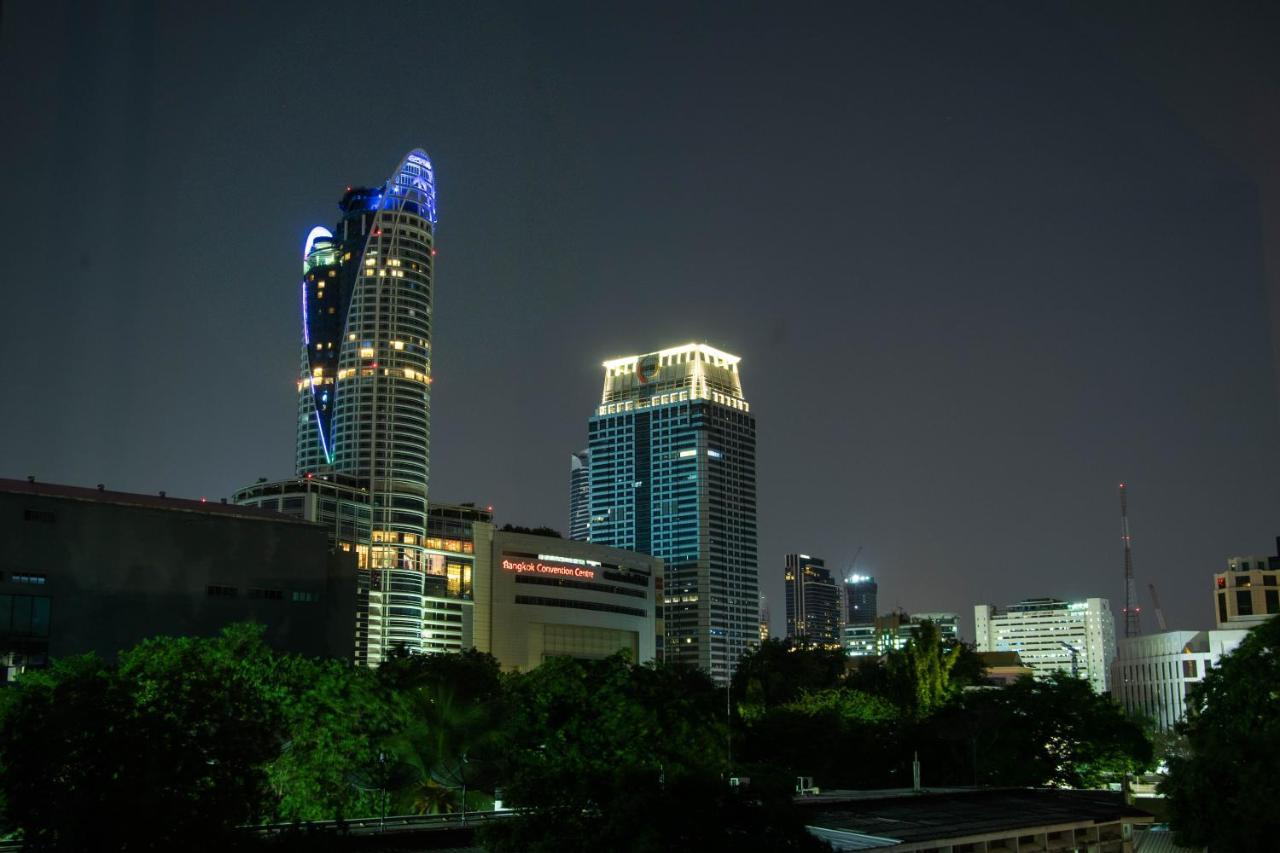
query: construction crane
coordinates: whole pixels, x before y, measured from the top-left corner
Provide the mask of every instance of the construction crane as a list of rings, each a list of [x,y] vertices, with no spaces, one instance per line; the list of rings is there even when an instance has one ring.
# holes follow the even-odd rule
[[[848,582],[855,572],[854,571],[858,559],[864,547],[860,545],[850,563],[845,576],[846,582]]]
[[[1131,550],[1131,537],[1127,513],[1127,488],[1125,483],[1119,483],[1119,492],[1121,511],[1125,590],[1124,623],[1124,634],[1125,638],[1138,637],[1141,633],[1140,616],[1133,570]]]
[[[1161,632],[1167,631],[1167,624],[1158,597],[1155,585],[1150,582],[1149,590],[1153,603],[1154,611],[1159,628]]]

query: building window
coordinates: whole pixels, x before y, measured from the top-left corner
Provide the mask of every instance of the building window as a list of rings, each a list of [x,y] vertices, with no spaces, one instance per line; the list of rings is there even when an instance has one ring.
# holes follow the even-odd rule
[[[54,512],[30,509],[24,509],[24,520],[45,523],[53,523],[57,520]]]
[[[234,598],[238,596],[238,591],[236,587],[217,585],[208,585],[206,591],[208,597],[219,598]]]
[[[0,595],[0,635],[31,637],[49,637],[51,601],[48,597],[20,595]]]
[[[1228,617],[1225,593],[1218,593],[1218,605],[1219,623],[1225,623],[1228,621]]]
[[[22,574],[16,573],[9,576],[12,583],[20,583],[36,585],[44,585],[47,581],[46,575],[42,574]]]
[[[1238,574],[1235,579],[1235,586],[1240,587],[1251,587],[1251,576],[1248,575]]]
[[[1265,590],[1265,599],[1266,613],[1270,615],[1280,613],[1280,590]]]
[[[282,600],[284,595],[282,590],[274,589],[250,588],[247,591],[247,597],[251,599],[278,600]]]
[[[1277,576],[1273,574],[1263,575],[1263,586],[1277,586]]]
[[[319,600],[319,593],[313,592],[291,591],[291,601],[297,603],[312,603]]]
[[[1182,661],[1182,674],[1184,679],[1193,679],[1198,677],[1197,666],[1196,660],[1192,659],[1187,659]]]
[[[1246,590],[1239,590],[1236,595],[1237,607],[1237,613],[1242,616],[1252,615],[1253,613],[1251,592]]]

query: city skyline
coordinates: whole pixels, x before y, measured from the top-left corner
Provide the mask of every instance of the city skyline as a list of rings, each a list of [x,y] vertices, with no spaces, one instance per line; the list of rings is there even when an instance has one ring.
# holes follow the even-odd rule
[[[439,245],[445,277],[433,394],[433,496],[494,504],[500,522],[566,527],[565,453],[581,446],[581,414],[594,404],[599,361],[691,339],[713,341],[752,364],[752,400],[760,412],[761,588],[780,608],[782,555],[804,543],[841,573],[861,545],[858,569],[878,578],[882,610],[970,612],[975,601],[1124,596],[1115,484],[1129,483],[1137,587],[1149,633],[1147,583],[1156,583],[1172,628],[1210,625],[1205,581],[1233,555],[1271,552],[1280,464],[1262,255],[1275,249],[1259,222],[1267,186],[1213,125],[1161,88],[1173,71],[1117,60],[1111,43],[1134,35],[1106,15],[1060,10],[942,10],[927,28],[888,11],[828,11],[784,21],[765,11],[727,27],[710,12],[691,11],[677,42],[637,13],[596,11],[574,20],[515,14],[408,12],[408,29],[433,32],[432,47],[374,92],[339,79],[325,96],[375,112],[402,111],[428,78],[434,97],[397,126],[363,128],[357,137],[316,133],[316,68],[295,58],[338,51],[344,38],[286,6],[169,27],[174,10],[56,16],[34,7],[5,10],[6,85],[19,133],[4,140],[10,192],[30,202],[5,213],[31,244],[12,259],[14,328],[1,345],[8,364],[44,352],[41,372],[17,371],[9,395],[22,415],[0,425],[0,471],[7,476],[219,498],[256,477],[285,475],[294,438],[297,292],[288,288],[315,209],[314,188],[377,175],[413,145],[427,145],[446,176],[450,216]],[[224,72],[212,46],[233,32],[264,57],[265,70]],[[72,192],[94,199],[94,228],[67,228],[59,217]],[[353,22],[378,33],[407,25],[397,15],[372,10]],[[110,168],[68,169],[86,141]],[[86,381],[83,354],[107,353],[110,368]],[[1244,45],[1242,63],[1274,80],[1274,57],[1261,64]],[[51,328],[77,345],[48,347]],[[129,240],[98,222],[129,223]]]

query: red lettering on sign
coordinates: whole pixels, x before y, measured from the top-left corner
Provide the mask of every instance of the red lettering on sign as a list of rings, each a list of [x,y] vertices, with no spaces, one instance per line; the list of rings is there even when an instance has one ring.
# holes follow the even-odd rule
[[[502,569],[520,574],[533,574],[547,576],[558,576],[590,580],[595,578],[596,574],[594,569],[577,566],[546,562],[532,559],[526,560],[511,559],[504,557],[502,561]]]

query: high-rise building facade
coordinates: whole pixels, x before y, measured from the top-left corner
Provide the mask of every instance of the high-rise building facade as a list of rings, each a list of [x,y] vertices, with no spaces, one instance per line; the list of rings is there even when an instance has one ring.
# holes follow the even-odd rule
[[[248,487],[236,499],[255,503],[275,498],[302,514],[311,495],[315,519],[332,523],[335,547],[357,552],[361,595],[355,626],[356,660],[374,666],[394,647],[423,652],[426,582],[432,562],[425,541],[427,535],[434,235],[437,220],[434,169],[424,151],[407,153],[385,184],[368,188],[347,188],[339,205],[340,215],[335,228],[313,227],[304,245],[301,303],[302,321],[296,451],[297,480]],[[305,481],[328,483],[330,487],[311,490]]]
[[[787,637],[799,644],[820,647],[837,648],[840,644],[840,600],[839,589],[822,559],[803,554],[786,554],[784,572]]]
[[[658,656],[700,667],[721,684],[730,677],[740,655],[759,642],[756,511],[755,422],[742,391],[738,357],[699,343],[606,361],[602,401],[589,422],[590,542],[659,556],[665,565],[665,647]]]
[[[874,577],[852,573],[845,580],[845,624],[852,626],[873,624],[877,617],[878,587]]]
[[[588,541],[590,532],[590,470],[589,466],[590,454],[588,449],[570,454],[570,510],[569,539],[579,541]]]
[[[1217,628],[1251,628],[1280,613],[1280,557],[1265,558],[1250,556],[1229,558],[1226,570],[1214,575],[1215,616]]]
[[[1050,598],[1027,599],[1004,609],[979,604],[975,608],[976,647],[978,652],[1013,651],[1041,678],[1057,671],[1075,675],[1088,681],[1098,694],[1108,692],[1111,666],[1116,656],[1115,626],[1109,603],[1106,599],[1090,598],[1084,601],[1068,602]]]

